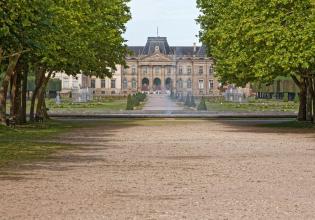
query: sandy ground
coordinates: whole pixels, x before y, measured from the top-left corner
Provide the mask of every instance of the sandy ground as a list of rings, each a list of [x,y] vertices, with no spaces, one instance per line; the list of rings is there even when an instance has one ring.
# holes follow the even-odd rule
[[[297,132],[293,130],[281,130],[246,127],[237,123],[194,120],[178,120],[166,119],[154,121],[137,121],[128,125],[110,125],[109,121],[99,128],[82,129],[70,135],[66,135],[59,140],[74,143],[80,146],[80,150],[60,154],[47,161],[29,165],[23,168],[18,175],[0,176],[0,219],[206,219],[315,219],[315,134]]]

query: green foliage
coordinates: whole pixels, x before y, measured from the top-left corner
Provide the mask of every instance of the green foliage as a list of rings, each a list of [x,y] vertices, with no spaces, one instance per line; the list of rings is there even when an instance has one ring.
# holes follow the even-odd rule
[[[0,2],[0,47],[3,51],[3,55],[7,58],[10,54],[19,53],[23,53],[22,59],[26,58],[27,62],[31,62],[33,68],[40,66],[44,68],[48,71],[63,71],[71,76],[81,72],[87,75],[93,75],[101,77],[111,76],[116,64],[125,64],[125,57],[128,51],[122,35],[125,31],[125,25],[130,18],[129,6],[127,6],[128,0],[117,0],[105,1],[101,0],[89,1],[33,0],[8,0]],[[0,66],[7,65],[7,61],[2,62],[2,64],[0,59]]]
[[[314,5],[311,0],[290,1],[286,0],[273,0],[269,1],[261,0],[197,0],[198,6],[202,13],[198,20],[201,26],[200,37],[202,41],[208,48],[208,53],[216,59],[216,65],[217,75],[223,83],[233,83],[243,86],[249,82],[264,82],[268,83],[279,76],[301,75],[305,73],[314,71],[315,43],[315,24]]]
[[[289,101],[288,94],[289,93],[284,93],[283,101],[286,102],[288,102]]]
[[[206,98],[202,97],[200,102],[197,108],[199,112],[200,111],[206,111],[207,110],[206,101],[205,103],[205,99]]]
[[[133,98],[129,93],[127,100],[127,105],[126,110],[133,110],[134,109],[134,105]]]
[[[141,103],[145,101],[146,97],[146,94],[145,93],[141,93],[139,92],[135,94],[131,96],[132,95],[128,95],[127,101],[127,105],[126,110],[134,110],[134,107],[136,107],[140,106]]]

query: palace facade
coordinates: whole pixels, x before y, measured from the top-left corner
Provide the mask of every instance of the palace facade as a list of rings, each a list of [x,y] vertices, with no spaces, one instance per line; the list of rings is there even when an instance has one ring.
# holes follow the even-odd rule
[[[205,47],[199,47],[194,44],[193,46],[169,46],[166,37],[149,37],[145,46],[133,46],[129,48],[133,53],[126,58],[128,68],[122,69],[122,93],[125,94],[133,93],[138,91],[147,92],[172,92],[181,95],[191,94],[199,96],[200,95],[219,95],[219,91],[218,88],[219,84],[215,77],[213,59],[207,57]]]
[[[130,46],[129,48],[132,53],[126,57],[127,69],[118,64],[112,78],[101,79],[93,77],[86,77],[79,73],[76,78],[65,74],[58,74],[57,78],[61,79],[62,83],[62,90],[66,92],[72,89],[85,88],[91,88],[95,95],[123,95],[132,94],[137,92],[158,93],[173,93],[179,95],[185,95],[189,94],[197,96],[215,96],[220,95],[219,89],[219,84],[215,77],[213,58],[207,57],[205,47],[200,47],[195,44],[191,46],[169,46],[166,37],[149,37],[145,46]]]

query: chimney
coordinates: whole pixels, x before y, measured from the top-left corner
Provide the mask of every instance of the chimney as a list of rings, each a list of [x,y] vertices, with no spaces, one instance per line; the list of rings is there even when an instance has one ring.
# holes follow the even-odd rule
[[[196,43],[193,43],[193,50],[195,54],[197,51],[196,52],[197,48],[196,47]]]

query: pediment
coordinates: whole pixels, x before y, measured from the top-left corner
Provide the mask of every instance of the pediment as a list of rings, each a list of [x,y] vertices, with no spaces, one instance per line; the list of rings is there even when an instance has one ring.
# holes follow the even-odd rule
[[[143,57],[141,60],[141,61],[154,62],[164,62],[171,61],[173,60],[169,57],[161,53],[154,53],[154,54],[147,56]]]

